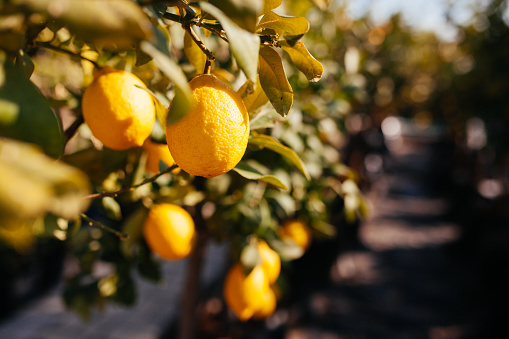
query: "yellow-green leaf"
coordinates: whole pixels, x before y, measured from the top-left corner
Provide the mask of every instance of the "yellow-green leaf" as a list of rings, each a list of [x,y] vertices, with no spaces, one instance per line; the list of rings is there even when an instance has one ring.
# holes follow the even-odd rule
[[[247,1],[243,0],[209,0],[209,2],[218,8],[228,16],[232,20],[238,25],[247,31],[254,32],[256,25],[258,16],[262,14],[263,4],[263,0],[251,0]]]
[[[314,82],[319,81],[323,73],[323,67],[308,51],[302,42],[299,42],[293,46],[291,46],[285,42],[281,42],[281,46],[289,55],[292,61],[296,68],[304,74],[310,82]]]
[[[273,12],[269,12],[262,17],[257,27],[258,30],[265,29],[271,29],[275,31],[279,36],[290,36],[292,41],[296,41],[306,33],[308,32],[309,28],[309,23],[307,19],[303,17],[291,17],[281,16]]]
[[[155,107],[156,112],[156,116],[159,122],[160,126],[165,126],[166,124],[168,113],[168,109],[169,105],[165,105],[160,99],[163,99],[162,95],[158,95],[153,92],[149,89],[145,87],[137,86],[139,88],[145,91],[151,95],[153,99]]]
[[[170,106],[170,107],[166,122],[163,126],[169,123],[174,123],[188,112],[193,103],[193,96],[186,77],[182,70],[178,65],[178,64],[147,41],[143,41],[140,45],[140,47],[144,52],[153,57],[153,61],[164,74],[171,80],[175,87],[175,96]]]
[[[263,13],[264,14],[271,12],[273,9],[277,8],[281,5],[282,1],[283,0],[264,0],[264,4]]]
[[[250,144],[259,146],[260,147],[265,147],[281,155],[287,159],[299,169],[309,181],[310,179],[309,174],[304,164],[297,154],[290,148],[281,144],[277,140],[272,137],[267,135],[258,134],[256,135],[252,135],[249,140]]]
[[[261,86],[275,109],[282,117],[286,116],[290,110],[293,102],[293,91],[286,77],[281,58],[277,52],[271,47],[262,47],[260,50],[260,63],[259,78]]]
[[[196,70],[197,74],[203,73],[205,65],[207,58],[205,54],[197,45],[191,37],[189,33],[186,30],[184,37],[184,51],[187,58],[189,62]]]
[[[232,169],[236,172],[243,177],[250,180],[260,180],[282,189],[287,190],[287,186],[278,178],[272,175],[265,175],[260,172],[256,169],[245,162],[241,161]]]
[[[258,76],[257,78],[256,87],[249,92],[250,85],[252,85],[251,81],[246,81],[242,87],[238,91],[244,102],[249,113],[254,112],[261,107],[266,104],[269,100],[262,88]]]
[[[3,213],[14,214],[22,218],[33,218],[41,216],[46,212],[50,212],[59,217],[70,219],[76,216],[87,208],[90,201],[84,197],[90,192],[90,184],[86,175],[77,169],[48,157],[31,145],[7,139],[0,139],[0,154],[7,155],[0,159],[0,215]]]
[[[240,68],[252,82],[256,82],[256,79],[258,67],[258,57],[260,46],[260,39],[258,35],[249,32],[242,29],[224,14],[221,10],[209,3],[205,2],[200,2],[200,7],[205,11],[209,13],[219,20],[225,32],[230,44],[230,49]]]
[[[126,49],[143,40],[152,39],[154,34],[152,23],[142,9],[136,2],[127,0],[13,0],[14,3],[28,8],[32,11],[44,14],[58,22],[65,25],[78,36],[86,41],[91,41],[112,48]]]

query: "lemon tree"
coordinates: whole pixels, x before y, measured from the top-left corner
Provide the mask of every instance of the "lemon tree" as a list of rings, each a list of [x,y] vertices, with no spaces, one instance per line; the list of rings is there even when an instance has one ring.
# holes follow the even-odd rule
[[[64,297],[67,307],[88,319],[93,308],[110,301],[133,306],[136,301],[135,273],[158,283],[162,278],[159,268],[161,259],[177,260],[191,256],[189,271],[198,270],[208,240],[230,243],[232,267],[224,283],[224,301],[231,310],[229,321],[267,318],[276,311],[278,282],[284,274],[281,261],[290,261],[303,256],[311,235],[304,245],[302,236],[287,241],[280,225],[287,219],[303,220],[316,239],[334,236],[335,230],[329,221],[347,193],[358,197],[353,216],[364,210],[358,191],[344,189],[355,185],[355,174],[341,164],[338,151],[341,122],[348,110],[339,112],[326,104],[332,89],[318,83],[325,71],[305,39],[312,27],[305,13],[326,11],[327,1],[236,0],[189,2],[185,1],[117,0],[85,1],[75,0],[18,0],[0,4],[0,50],[0,154],[38,154],[35,162],[27,156],[0,157],[0,216],[11,222],[0,225],[0,240],[22,251],[29,251],[38,236],[51,236],[65,242],[80,271],[67,280]],[[188,281],[179,331],[180,338],[191,338],[196,327],[194,310],[199,294],[199,281]],[[115,269],[101,277],[94,273],[94,262],[109,261]]]

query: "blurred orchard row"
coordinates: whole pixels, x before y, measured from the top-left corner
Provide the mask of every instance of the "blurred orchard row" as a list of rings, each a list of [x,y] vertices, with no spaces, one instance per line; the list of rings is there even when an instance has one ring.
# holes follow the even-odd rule
[[[413,31],[396,15],[382,25],[375,25],[368,17],[352,21],[343,2],[322,0],[254,1],[213,1],[190,8],[185,1],[98,1],[90,8],[75,0],[53,1],[11,0],[0,4],[0,231],[1,249],[2,285],[7,295],[19,275],[50,256],[47,274],[57,277],[64,256],[74,269],[66,271],[64,298],[68,307],[86,319],[94,309],[112,301],[131,307],[137,303],[133,274],[155,282],[172,277],[161,277],[161,258],[153,253],[142,235],[143,224],[152,204],[171,203],[184,207],[194,219],[197,232],[192,262],[199,270],[200,250],[210,241],[228,243],[232,266],[240,264],[246,275],[264,260],[257,246],[267,244],[285,264],[279,278],[273,281],[279,298],[285,298],[285,288],[293,283],[285,279],[285,266],[304,255],[307,247],[283,236],[282,225],[294,220],[306,225],[312,246],[333,238],[370,211],[359,188],[366,188],[383,173],[385,146],[397,147],[397,139],[406,134],[443,137],[455,143],[455,159],[448,159],[455,167],[454,184],[474,190],[482,199],[499,200],[507,196],[509,163],[508,146],[509,98],[506,94],[509,78],[509,31],[505,19],[506,1],[494,0],[478,8],[468,25],[460,27],[455,41],[441,41],[433,34]],[[187,81],[202,71],[206,59],[184,28],[184,23],[194,26],[199,37],[215,57],[211,73],[242,94],[250,115],[251,128],[250,143],[240,166],[225,174],[209,179],[169,171],[171,164],[152,159],[146,146],[116,152],[101,145],[81,118],[81,96],[93,78],[94,64],[132,72],[144,82],[158,103],[158,121],[151,134],[152,143],[165,143],[163,123],[185,113],[167,110],[171,101],[180,97],[177,107],[185,111],[185,84],[175,74],[180,72]],[[270,47],[277,87],[277,96],[268,89],[270,82],[257,52],[239,51],[239,40],[247,41],[255,35],[262,60]],[[108,263],[109,270],[98,277],[95,271],[99,263]],[[0,311],[7,312],[18,299],[11,294],[12,303]],[[501,208],[492,211],[508,217]]]

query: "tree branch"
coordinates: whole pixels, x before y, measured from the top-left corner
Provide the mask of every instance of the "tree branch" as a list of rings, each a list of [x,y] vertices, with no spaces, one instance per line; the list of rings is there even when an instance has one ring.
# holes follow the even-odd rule
[[[74,57],[77,57],[83,60],[87,61],[91,63],[97,68],[101,68],[101,66],[96,62],[81,55],[81,54],[73,52],[69,50],[61,48],[62,47],[55,46],[49,43],[37,41],[34,44],[34,46],[43,48],[57,52],[58,52],[70,55]]]
[[[96,220],[92,219],[82,212],[80,215],[82,219],[83,219],[87,222],[89,226],[93,226],[94,225],[105,231],[112,233],[118,237],[123,241],[127,240],[131,237],[129,236],[131,235],[123,233],[119,231],[107,226]]]
[[[106,197],[116,197],[121,194],[124,193],[130,192],[139,187],[148,183],[150,183],[154,181],[161,176],[172,171],[173,170],[179,166],[175,165],[174,165],[158,173],[151,177],[146,179],[139,183],[129,187],[124,188],[114,192],[102,192],[88,195],[86,198],[91,199],[98,199]]]
[[[82,114],[76,118],[76,120],[64,131],[65,141],[66,143],[73,137],[77,130],[81,125],[84,122]]]
[[[207,60],[206,61],[204,70],[204,74],[210,74],[210,72],[212,65],[212,61],[216,59],[215,58],[211,51],[207,48],[198,36],[191,27],[191,25],[187,24],[183,24],[182,26],[189,34],[198,47],[203,51],[206,56]]]

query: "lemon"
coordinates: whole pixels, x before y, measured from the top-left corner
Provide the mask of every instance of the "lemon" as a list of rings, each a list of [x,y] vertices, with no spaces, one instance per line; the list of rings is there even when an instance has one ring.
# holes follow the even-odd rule
[[[277,304],[277,300],[276,295],[273,289],[274,288],[269,288],[262,297],[263,299],[263,304],[261,308],[256,311],[253,315],[254,320],[255,319],[263,319],[268,317],[273,314],[276,309]]]
[[[223,291],[226,302],[228,306],[236,315],[240,320],[245,321],[251,318],[258,311],[262,310],[266,297],[267,291],[270,290],[269,283],[265,271],[261,265],[255,266],[251,272],[246,276],[240,263],[236,263],[228,272],[226,278]]]
[[[175,164],[174,160],[166,144],[161,144],[150,141],[148,138],[143,145],[143,147],[147,154],[146,168],[147,172],[152,173],[159,173],[159,164],[161,160],[163,162],[170,167]],[[181,169],[177,168],[171,171],[177,175],[180,170]]]
[[[279,276],[281,269],[281,260],[277,252],[271,249],[265,241],[261,240],[258,243],[258,251],[261,259],[261,263],[267,275],[270,284],[274,284]]]
[[[300,247],[305,251],[309,246],[313,237],[309,228],[306,224],[299,220],[288,220],[282,224],[278,231],[278,233],[281,239],[291,239]]]
[[[104,67],[96,73],[93,81],[85,90],[82,100],[82,110],[84,121],[89,127],[93,135],[107,147],[116,150],[123,150],[137,146],[141,146],[150,134],[155,121],[155,107],[151,95],[139,87],[146,88],[143,82],[133,74],[125,71],[116,70],[110,67]]]
[[[192,79],[189,84],[192,90],[195,104],[188,114],[173,124],[167,126],[166,133],[168,147],[177,165],[183,170],[190,174],[210,178],[227,172],[237,165],[243,156],[247,146],[249,134],[249,118],[247,110],[239,94],[230,87],[212,75],[201,74]]]
[[[195,227],[193,219],[188,212],[181,207],[173,204],[165,203],[160,203],[152,206],[143,225],[143,235],[150,249],[164,259],[175,260],[183,258],[190,254],[193,247],[195,232]]]

